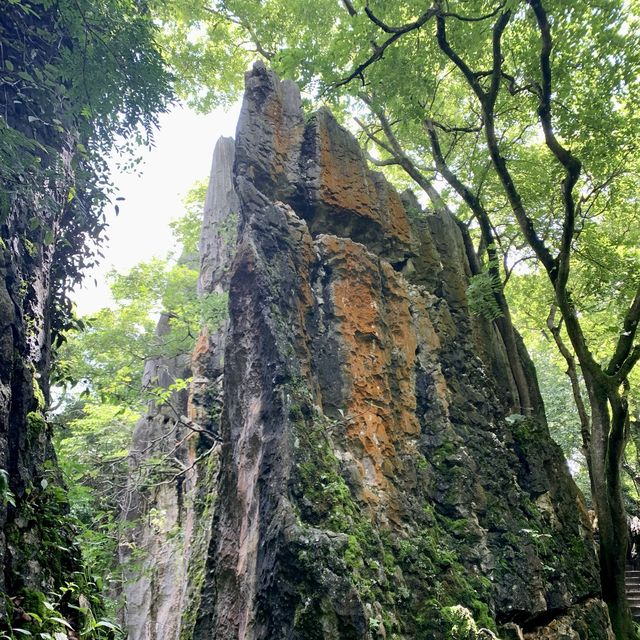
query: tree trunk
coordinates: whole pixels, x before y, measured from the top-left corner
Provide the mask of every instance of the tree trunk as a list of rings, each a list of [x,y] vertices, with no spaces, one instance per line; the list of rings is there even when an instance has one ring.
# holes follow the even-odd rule
[[[592,477],[593,501],[598,519],[599,531],[599,550],[602,596],[608,607],[613,629],[618,640],[625,640],[636,637],[625,593],[625,572],[628,538],[626,517],[621,488],[621,465],[624,446],[624,423],[625,417],[618,412],[610,412],[609,391],[585,372],[585,382],[588,390],[592,417],[591,447],[589,452]]]

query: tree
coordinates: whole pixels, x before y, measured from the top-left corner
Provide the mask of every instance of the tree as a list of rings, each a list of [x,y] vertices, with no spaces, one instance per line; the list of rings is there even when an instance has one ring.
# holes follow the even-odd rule
[[[100,256],[99,249],[105,230],[104,210],[110,191],[106,159],[111,151],[118,151],[124,163],[134,164],[136,147],[151,144],[158,114],[166,110],[172,95],[170,80],[154,41],[156,30],[151,20],[132,0],[71,1],[13,0],[4,6],[0,34],[0,74],[2,85],[0,132],[3,142],[0,154],[0,221],[4,226],[13,223],[22,250],[37,261],[39,251],[52,273],[52,327],[54,335],[70,321],[72,313],[67,293]]]
[[[618,638],[630,637],[632,625],[624,594],[626,523],[621,488],[621,464],[629,418],[630,375],[640,356],[640,346],[635,342],[640,313],[640,257],[637,250],[638,213],[637,209],[638,173],[634,171],[639,141],[640,59],[637,1],[607,0],[580,8],[560,0],[450,1],[355,2],[226,0],[198,9],[197,24],[222,25],[240,36],[282,74],[297,79],[312,97],[358,112],[364,138],[372,145],[374,165],[400,167],[424,190],[435,208],[449,207],[477,232],[478,252],[496,285],[494,293],[501,315],[495,319],[508,348],[515,348],[502,286],[516,263],[528,259],[532,272],[546,279],[556,310],[553,325],[570,369],[582,377],[587,393],[583,438],[588,454],[593,499],[599,519],[602,590]],[[613,340],[596,347],[601,334],[597,329],[598,309],[606,309]],[[215,39],[208,43],[207,59],[221,61],[235,55]],[[602,279],[612,288],[597,286],[577,296],[588,272],[592,283]],[[179,21],[180,29],[188,29],[192,17],[184,10]],[[523,410],[531,410],[523,385],[519,384]],[[632,241],[626,241],[619,228],[625,227]],[[248,44],[237,55],[246,60]],[[597,264],[603,250],[604,265]]]
[[[88,638],[109,635],[109,626],[99,624],[82,602],[91,602],[93,595],[83,573],[68,514],[68,504],[51,444],[51,431],[46,416],[50,394],[49,379],[52,354],[62,341],[64,330],[74,322],[68,293],[99,256],[105,228],[104,210],[110,193],[105,159],[115,147],[132,150],[136,142],[150,143],[159,112],[165,111],[172,97],[171,83],[155,41],[156,26],[135,0],[10,0],[2,2],[0,13],[0,381],[0,475],[3,487],[0,503],[0,556],[3,567],[0,577],[0,636],[13,638],[15,634],[65,637],[70,622]]]

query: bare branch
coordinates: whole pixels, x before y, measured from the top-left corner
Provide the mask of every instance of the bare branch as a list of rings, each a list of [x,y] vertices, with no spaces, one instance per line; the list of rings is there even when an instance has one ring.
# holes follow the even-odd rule
[[[169,478],[160,482],[150,484],[149,486],[156,487],[169,484],[173,484],[178,478],[187,474],[191,470],[195,468],[203,459],[207,457],[219,448],[220,444],[219,442],[215,442],[211,447],[195,458],[193,462],[187,467],[183,467],[180,471],[174,474]]]
[[[448,211],[446,204],[427,176],[417,166],[409,157],[405,152],[394,133],[390,122],[383,109],[377,106],[370,96],[360,92],[359,96],[372,112],[378,119],[385,136],[390,144],[383,146],[392,157],[396,159],[397,163],[425,192],[430,199],[434,207],[438,210],[444,210]]]
[[[379,167],[392,166],[397,166],[400,164],[399,160],[394,157],[382,160],[375,158],[370,154],[367,153],[366,156],[368,161],[375,166]]]
[[[263,47],[257,37],[255,30],[244,20],[238,16],[226,11],[220,11],[208,6],[203,6],[204,10],[216,16],[220,16],[226,20],[243,28],[247,32],[251,39],[252,44],[254,45],[258,53],[268,60],[272,60],[275,56],[274,52],[270,51]]]
[[[334,84],[334,89],[345,85],[357,78],[361,78],[364,85],[364,78],[363,73],[367,68],[382,58],[386,49],[393,44],[401,37],[407,33],[419,29],[431,19],[436,13],[436,9],[432,7],[426,11],[418,18],[414,22],[408,23],[400,27],[392,27],[386,24],[375,16],[368,7],[365,10],[370,20],[385,32],[392,34],[380,45],[373,43],[374,52],[369,58],[359,65],[345,78]]]
[[[505,261],[504,265],[505,277],[503,284],[505,288],[516,266],[521,263],[532,260],[536,259],[536,256],[532,255],[528,255],[517,259],[513,263],[509,268]],[[505,251],[504,255],[506,261],[507,254]]]
[[[393,149],[378,136],[372,132],[368,126],[358,118],[354,118],[355,121],[365,134],[367,138],[383,149],[393,157],[395,157],[395,153]]]
[[[561,335],[561,324],[555,325],[555,316],[557,309],[555,305],[552,305],[547,320],[547,326],[552,335],[557,346],[567,365],[566,373],[569,378],[575,403],[577,408],[581,427],[581,433],[585,456],[589,461],[588,452],[590,447],[591,437],[591,423],[582,394],[574,355],[571,352],[564,342]]]
[[[351,17],[357,16],[357,12],[353,6],[353,5],[350,0],[342,0],[342,2]]]
[[[620,333],[614,354],[609,363],[606,370],[607,375],[611,376],[615,376],[618,383],[622,383],[627,377],[640,358],[640,343],[634,346],[634,342],[640,320],[640,285],[638,285],[634,298],[625,316],[621,333]]]
[[[505,2],[502,2],[490,13],[479,16],[464,16],[456,13],[450,12],[446,12],[442,13],[443,17],[449,17],[454,18],[461,21],[468,22],[478,22],[486,20],[496,16],[505,6]]]
[[[432,119],[431,121],[434,126],[440,129],[445,132],[450,133],[476,133],[482,131],[482,124],[475,127],[461,127],[451,126],[445,125],[437,121]]]

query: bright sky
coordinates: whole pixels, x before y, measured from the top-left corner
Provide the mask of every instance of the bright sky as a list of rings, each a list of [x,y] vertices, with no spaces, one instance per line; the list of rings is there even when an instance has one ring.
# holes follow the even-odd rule
[[[239,110],[238,104],[228,111],[217,110],[205,116],[196,113],[185,107],[178,107],[161,117],[154,148],[143,152],[143,161],[135,174],[113,173],[113,180],[118,196],[124,197],[125,201],[119,202],[120,212],[116,218],[113,205],[108,213],[109,227],[107,234],[109,239],[103,250],[105,257],[99,267],[88,273],[83,287],[72,294],[80,315],[88,314],[110,304],[111,298],[104,276],[112,269],[122,272],[141,262],[155,256],[162,257],[173,248],[169,222],[181,214],[183,198],[195,181],[208,178],[215,141],[221,136],[234,136]]]

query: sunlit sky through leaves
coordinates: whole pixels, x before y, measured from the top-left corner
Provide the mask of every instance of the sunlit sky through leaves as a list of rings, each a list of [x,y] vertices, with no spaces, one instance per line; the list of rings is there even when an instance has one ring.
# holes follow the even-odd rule
[[[125,199],[118,202],[119,213],[116,217],[114,204],[108,210],[108,239],[103,250],[105,257],[97,268],[88,273],[82,288],[73,293],[79,315],[90,314],[112,303],[105,275],[113,269],[123,273],[139,262],[155,257],[163,257],[174,247],[169,223],[183,212],[182,200],[194,182],[208,177],[215,142],[221,136],[234,136],[240,104],[226,111],[219,109],[205,116],[183,107],[178,107],[161,117],[154,148],[141,151],[143,160],[134,173],[113,172],[113,180],[118,196]],[[114,158],[112,165],[118,164]]]

